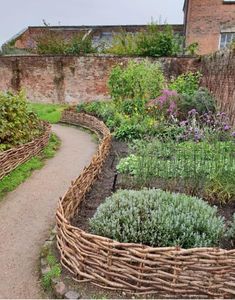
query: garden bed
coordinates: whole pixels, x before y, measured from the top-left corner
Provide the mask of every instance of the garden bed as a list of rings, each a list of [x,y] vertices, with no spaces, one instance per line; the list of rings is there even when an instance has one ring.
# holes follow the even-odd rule
[[[106,160],[102,169],[102,172],[90,191],[86,194],[85,198],[81,204],[78,212],[72,220],[72,224],[80,228],[89,232],[89,219],[93,217],[96,211],[100,204],[104,202],[106,198],[112,195],[112,193],[119,189],[137,189],[132,183],[132,178],[124,176],[124,177],[120,174],[117,173],[116,167],[120,159],[128,154],[128,147],[127,143],[115,140],[112,140],[112,143],[109,155]],[[232,201],[224,205],[217,204],[219,214],[225,218],[225,221],[232,221],[233,214],[235,213],[235,202]],[[158,188],[164,189],[165,186],[163,182],[154,180],[151,184],[150,188]],[[231,244],[227,241],[223,240],[221,247],[227,249],[231,249]],[[181,191],[179,187],[178,192],[183,192],[183,187]]]
[[[118,290],[135,293],[140,295],[165,293],[179,297],[197,297],[201,296],[230,298],[235,295],[234,285],[235,271],[235,250],[227,250],[215,248],[203,248],[183,249],[176,247],[156,248],[139,244],[117,242],[107,238],[91,234],[71,224],[73,218],[81,208],[81,204],[88,194],[101,171],[103,165],[109,152],[111,137],[109,131],[102,122],[91,116],[68,111],[64,113],[63,121],[70,123],[89,127],[93,130],[100,132],[103,137],[98,150],[90,164],[72,184],[68,191],[60,201],[57,213],[57,243],[61,256],[61,264],[72,273],[75,280],[80,282],[89,281],[95,285],[111,290]],[[92,206],[90,210],[91,214],[96,208]],[[88,208],[85,204],[83,213]],[[112,180],[106,185],[110,187]],[[101,193],[110,193],[106,190]],[[96,195],[91,193],[91,198]],[[99,198],[97,203],[103,200]]]

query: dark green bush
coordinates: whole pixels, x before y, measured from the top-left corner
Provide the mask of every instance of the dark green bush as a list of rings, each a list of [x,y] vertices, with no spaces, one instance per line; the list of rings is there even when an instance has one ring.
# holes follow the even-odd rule
[[[217,216],[217,209],[208,205],[207,203],[200,199],[195,197],[190,197],[183,194],[176,194],[153,189],[154,190],[144,190],[138,191],[121,190],[114,194],[101,204],[93,218],[90,221],[91,232],[95,234],[104,236],[122,242],[135,242],[158,247],[173,246],[180,246],[184,248],[218,246],[224,230],[224,223],[222,218]]]
[[[130,61],[126,67],[118,66],[114,67],[109,78],[108,84],[110,92],[112,98],[116,100],[135,99],[151,99],[157,97],[164,86],[165,81],[163,73],[159,64],[155,63],[152,63],[146,60],[139,63],[134,61]]]
[[[7,93],[0,93],[0,150],[5,150],[18,145],[28,142],[41,133],[42,129],[41,125],[38,119],[35,114],[28,111],[26,98],[24,93],[20,92],[17,94],[13,94],[9,92]]]

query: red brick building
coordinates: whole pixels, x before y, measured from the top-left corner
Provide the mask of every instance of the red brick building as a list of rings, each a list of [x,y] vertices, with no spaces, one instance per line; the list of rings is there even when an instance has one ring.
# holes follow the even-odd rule
[[[206,54],[214,52],[227,46],[235,39],[235,0],[185,0],[184,7],[184,15],[185,17],[184,22],[185,28],[186,46],[197,41],[199,45],[199,54]]]

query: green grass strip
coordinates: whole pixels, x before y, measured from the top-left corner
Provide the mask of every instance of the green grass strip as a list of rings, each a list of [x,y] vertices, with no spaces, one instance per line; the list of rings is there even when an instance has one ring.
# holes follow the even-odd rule
[[[34,112],[38,117],[40,119],[48,122],[53,124],[59,122],[61,118],[61,114],[63,110],[67,107],[66,105],[54,104],[33,103],[29,103],[28,106],[29,110]]]
[[[18,167],[0,181],[0,200],[9,192],[14,190],[18,186],[28,178],[29,178],[33,171],[42,168],[45,162],[45,160],[53,157],[58,149],[60,145],[60,141],[58,137],[54,134],[51,135],[48,145],[45,148],[39,155],[32,158],[28,161]]]

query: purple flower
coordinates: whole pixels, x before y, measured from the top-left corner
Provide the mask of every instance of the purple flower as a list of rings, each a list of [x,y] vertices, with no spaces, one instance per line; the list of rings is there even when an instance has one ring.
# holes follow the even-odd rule
[[[197,113],[196,109],[193,109],[189,111],[188,114],[189,115],[196,115]]]
[[[186,126],[188,122],[189,121],[181,121],[180,124],[180,126]]]
[[[230,126],[226,124],[223,129],[225,130],[223,131],[227,131],[230,130],[231,127]]]
[[[230,136],[235,137],[235,131],[230,134],[232,135]]]

